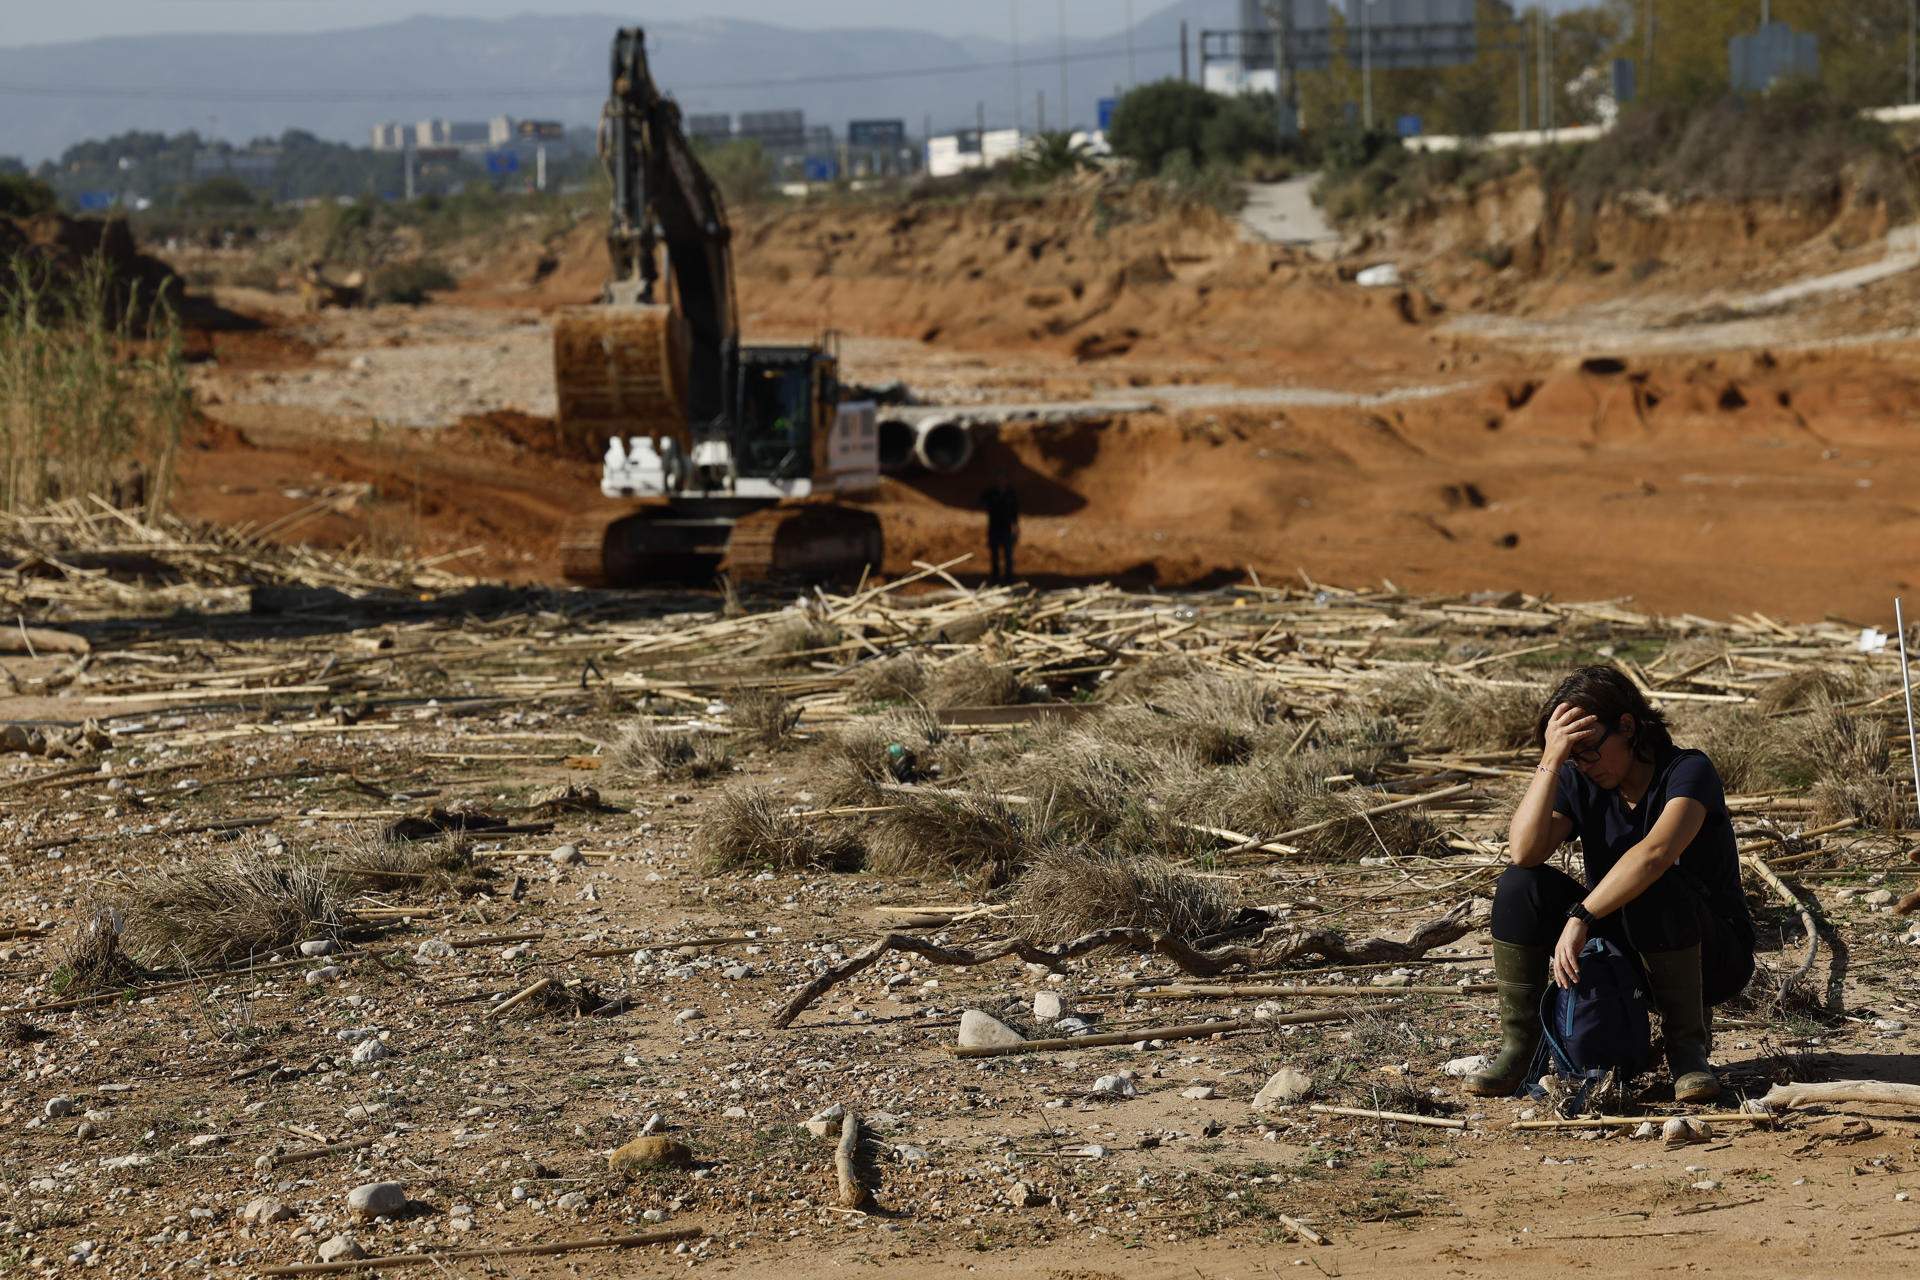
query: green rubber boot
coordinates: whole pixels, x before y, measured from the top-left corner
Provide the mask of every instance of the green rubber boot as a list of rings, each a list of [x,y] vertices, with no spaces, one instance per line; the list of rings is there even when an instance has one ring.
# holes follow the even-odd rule
[[[1547,970],[1552,948],[1504,943],[1496,940],[1491,946],[1500,1004],[1502,1035],[1501,1049],[1486,1070],[1467,1077],[1463,1089],[1471,1095],[1491,1097],[1509,1096],[1515,1092],[1534,1059],[1542,1037],[1540,1006],[1548,981]]]
[[[1676,1101],[1687,1103],[1707,1103],[1719,1097],[1723,1089],[1709,1062],[1710,1036],[1707,1010],[1703,998],[1703,975],[1699,945],[1679,950],[1641,953],[1651,985],[1654,1002],[1661,1015]]]

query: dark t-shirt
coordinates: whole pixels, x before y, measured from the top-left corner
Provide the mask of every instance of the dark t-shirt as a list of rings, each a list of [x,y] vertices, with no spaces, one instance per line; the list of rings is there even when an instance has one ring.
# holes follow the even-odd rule
[[[1582,847],[1589,887],[1597,885],[1625,853],[1646,838],[1671,798],[1692,798],[1707,810],[1702,826],[1668,875],[1677,873],[1693,881],[1705,894],[1714,914],[1750,941],[1754,933],[1740,880],[1737,842],[1720,778],[1708,757],[1698,750],[1669,747],[1655,759],[1653,776],[1638,808],[1628,809],[1616,791],[1602,790],[1570,763],[1560,768],[1555,810],[1571,818]]]
[[[1019,505],[1016,491],[1010,486],[996,485],[988,489],[982,496],[982,504],[987,512],[990,531],[997,534],[1006,534],[1016,530],[1019,518]]]

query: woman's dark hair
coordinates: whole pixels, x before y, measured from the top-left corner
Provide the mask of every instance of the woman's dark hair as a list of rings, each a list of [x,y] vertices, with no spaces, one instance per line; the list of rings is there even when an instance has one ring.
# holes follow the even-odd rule
[[[1534,730],[1535,746],[1544,747],[1546,729],[1556,708],[1569,702],[1593,715],[1609,730],[1616,730],[1622,715],[1632,716],[1635,728],[1628,744],[1637,756],[1650,761],[1673,745],[1665,715],[1651,706],[1641,689],[1616,667],[1606,666],[1581,667],[1561,681],[1542,708]]]

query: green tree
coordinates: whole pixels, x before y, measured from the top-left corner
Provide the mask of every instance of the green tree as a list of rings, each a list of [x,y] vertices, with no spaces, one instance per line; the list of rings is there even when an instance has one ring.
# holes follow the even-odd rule
[[[1282,148],[1277,122],[1277,102],[1269,95],[1234,97],[1215,94],[1191,83],[1170,79],[1145,85],[1126,94],[1117,104],[1108,137],[1116,153],[1132,160],[1148,173],[1158,173],[1177,156],[1185,155],[1196,165],[1237,163],[1249,155],[1273,155]]]
[[[0,172],[0,216],[15,217],[29,217],[52,211],[57,207],[57,195],[51,187],[24,173]]]
[[[750,139],[735,139],[717,143],[694,142],[696,154],[729,204],[747,205],[764,200],[772,190],[772,167],[761,143]]]
[[[1093,162],[1084,144],[1076,144],[1070,131],[1042,131],[1031,140],[1016,162],[1015,168],[1023,176],[1041,182],[1050,182],[1091,167]]]
[[[257,205],[260,201],[256,192],[240,179],[229,175],[222,175],[209,178],[187,189],[181,196],[181,204],[188,209],[207,211],[244,209]]]

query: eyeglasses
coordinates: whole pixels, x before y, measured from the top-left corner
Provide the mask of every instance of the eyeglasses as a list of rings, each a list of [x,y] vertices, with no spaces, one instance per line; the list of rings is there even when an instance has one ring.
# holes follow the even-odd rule
[[[1576,763],[1590,765],[1598,762],[1601,754],[1600,747],[1616,730],[1613,726],[1604,728],[1599,738],[1595,740],[1590,747],[1576,751],[1572,754],[1572,758]]]

